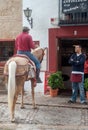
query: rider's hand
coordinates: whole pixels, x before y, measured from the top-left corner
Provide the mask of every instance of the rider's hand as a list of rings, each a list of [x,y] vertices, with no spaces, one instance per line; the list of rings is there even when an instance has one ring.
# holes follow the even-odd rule
[[[35,44],[35,49],[39,47],[39,45],[37,44]]]

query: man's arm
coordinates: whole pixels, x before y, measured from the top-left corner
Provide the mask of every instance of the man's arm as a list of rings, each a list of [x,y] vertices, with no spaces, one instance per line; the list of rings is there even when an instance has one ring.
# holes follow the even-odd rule
[[[17,51],[17,37],[15,40],[15,48]]]
[[[76,66],[83,64],[84,64],[85,60],[85,55],[82,54],[80,59],[76,61],[74,65],[78,65]]]
[[[74,54],[70,57],[69,62],[69,64],[73,65],[75,61],[75,54]]]
[[[30,49],[35,49],[35,46],[31,36],[29,36],[29,45]]]

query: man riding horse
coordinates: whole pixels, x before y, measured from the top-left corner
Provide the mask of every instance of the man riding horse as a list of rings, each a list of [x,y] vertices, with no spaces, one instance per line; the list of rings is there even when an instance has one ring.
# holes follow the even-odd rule
[[[42,83],[42,82],[39,76],[40,72],[40,65],[41,67],[40,62],[37,58],[38,57],[36,57],[31,53],[31,49],[35,49],[36,47],[33,42],[31,35],[28,34],[30,30],[28,27],[23,27],[22,33],[17,36],[16,39],[15,45],[17,52],[17,54],[24,54],[28,56],[35,64],[36,68],[36,77],[37,83]]]

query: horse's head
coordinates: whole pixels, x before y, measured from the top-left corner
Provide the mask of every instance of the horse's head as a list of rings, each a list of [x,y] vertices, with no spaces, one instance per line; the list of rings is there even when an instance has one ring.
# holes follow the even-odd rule
[[[37,47],[39,48],[34,49],[32,52],[33,55],[37,57],[40,62],[41,63],[43,59],[45,52],[45,50],[48,48],[43,48]]]

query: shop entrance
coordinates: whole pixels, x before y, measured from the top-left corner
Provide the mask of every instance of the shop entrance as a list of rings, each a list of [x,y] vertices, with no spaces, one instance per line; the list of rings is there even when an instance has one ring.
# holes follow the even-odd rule
[[[58,42],[57,46],[58,45],[57,53],[58,61],[57,59],[58,63],[58,70],[61,70],[63,74],[64,82],[65,85],[67,89],[70,88],[71,88],[70,75],[71,70],[71,66],[68,61],[69,61],[70,56],[71,56],[74,51],[74,46],[73,48],[74,42],[74,40],[80,41],[79,42],[83,49],[83,51],[82,49],[83,53],[88,54],[88,39],[85,39],[81,38],[79,39],[59,39]]]

